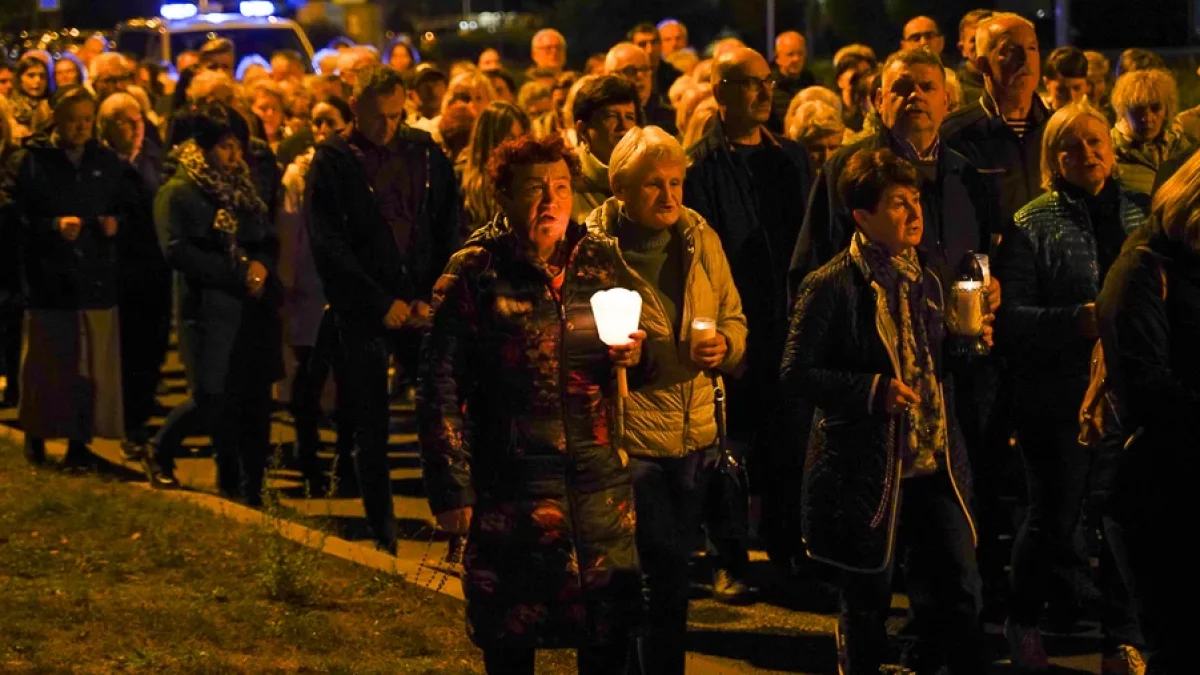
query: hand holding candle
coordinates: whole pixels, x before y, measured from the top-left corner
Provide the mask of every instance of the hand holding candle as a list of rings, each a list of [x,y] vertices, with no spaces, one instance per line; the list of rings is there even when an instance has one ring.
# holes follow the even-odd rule
[[[716,320],[706,317],[698,317],[692,320],[689,342],[689,355],[694,364],[701,370],[710,370],[718,366],[724,359],[728,351],[728,345],[723,335],[717,333]]]
[[[618,394],[622,397],[628,397],[628,387],[625,368],[640,361],[641,352],[640,345],[647,335],[638,329],[642,303],[641,296],[635,291],[617,288],[595,293],[590,300],[600,339],[610,347],[609,353],[617,369]]]

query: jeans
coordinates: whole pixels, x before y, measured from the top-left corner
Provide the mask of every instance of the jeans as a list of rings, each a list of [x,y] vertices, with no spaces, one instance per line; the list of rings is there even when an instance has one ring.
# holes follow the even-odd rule
[[[695,549],[700,509],[719,449],[712,447],[706,450],[697,450],[682,458],[631,458],[630,465],[633,481],[637,522],[636,537],[648,607],[648,619],[645,633],[637,640],[641,672],[645,675],[683,675],[685,665],[688,598],[689,594],[688,563],[690,553]]]
[[[625,675],[629,654],[629,646],[627,640],[619,640],[608,644],[579,647],[577,655],[577,667],[579,675]],[[532,649],[507,649],[491,648],[484,651],[484,662],[487,675],[534,675],[536,651]]]
[[[351,384],[342,388],[345,396],[339,404],[352,431],[354,464],[368,524],[377,544],[384,549],[394,551],[396,544],[395,520],[388,455],[389,419],[388,359],[393,347],[394,335],[390,332],[339,319],[338,326],[340,372],[337,376],[338,381]]]
[[[1048,595],[1054,567],[1077,567],[1080,563],[1075,541],[1088,488],[1094,452],[1076,442],[1079,430],[1077,419],[1051,415],[1035,417],[1023,415],[1018,431],[1028,490],[1028,513],[1014,543],[1011,580],[1013,594],[1009,619],[1023,626],[1037,626]]]
[[[985,669],[982,631],[979,624],[980,582],[970,525],[945,470],[934,475],[905,479],[901,489],[896,552],[886,570],[874,574],[844,573],[841,595],[841,615],[839,621],[839,648],[845,674],[854,675],[878,675],[881,664],[893,662],[888,653],[888,638],[885,624],[891,604],[892,579],[898,558],[903,555],[905,582],[918,639],[919,663],[907,664],[921,674],[935,672],[944,663],[952,675],[976,675]]]

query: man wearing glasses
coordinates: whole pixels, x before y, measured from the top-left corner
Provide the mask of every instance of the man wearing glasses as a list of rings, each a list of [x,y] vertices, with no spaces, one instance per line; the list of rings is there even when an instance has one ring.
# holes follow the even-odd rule
[[[663,97],[681,74],[678,70],[663,58],[663,41],[659,30],[653,23],[643,22],[631,29],[628,35],[629,40],[646,54],[654,71],[653,90],[658,95]]]
[[[901,43],[901,49],[914,49],[923,47],[929,50],[934,54],[941,57],[945,47],[945,40],[935,20],[926,16],[918,16],[907,22],[904,26]]]
[[[631,83],[636,87],[647,125],[658,126],[674,136],[677,132],[674,109],[654,90],[654,69],[646,52],[631,42],[622,42],[610,49],[605,58],[605,73],[623,78]]]
[[[776,445],[785,435],[777,423],[779,367],[787,328],[785,281],[791,253],[804,213],[812,182],[812,170],[806,151],[796,142],[771,134],[765,127],[771,115],[775,81],[765,57],[750,49],[738,46],[725,51],[715,60],[711,80],[720,120],[708,134],[687,151],[692,162],[684,186],[684,204],[699,212],[719,235],[730,262],[735,283],[743,301],[749,329],[745,375],[729,381],[728,436],[734,452],[749,454],[751,492],[764,492],[764,496],[787,492],[763,483],[776,459],[784,455]],[[745,544],[746,514],[709,514],[710,535],[718,550],[714,581],[714,598],[727,603],[747,603],[753,595],[744,581],[748,560]],[[764,531],[770,551],[785,541],[778,531]],[[767,512],[774,505],[764,502],[763,525],[773,527],[781,520]],[[794,472],[785,475],[794,493]]]
[[[534,65],[526,72],[527,79],[534,79],[532,75],[533,71],[552,71],[555,77],[563,71],[566,62],[567,52],[567,44],[564,36],[555,29],[544,29],[537,32],[531,41],[531,57]]]

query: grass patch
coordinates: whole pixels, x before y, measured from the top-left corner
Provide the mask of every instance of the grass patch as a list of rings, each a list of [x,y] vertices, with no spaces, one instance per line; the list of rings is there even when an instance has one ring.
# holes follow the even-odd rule
[[[0,442],[0,672],[159,673],[482,673],[481,656],[466,637],[461,603],[374,571],[317,553],[279,537],[266,528],[244,527],[183,502],[93,476],[74,476],[25,466],[18,447]],[[568,672],[569,654],[561,653],[542,661],[541,672]]]

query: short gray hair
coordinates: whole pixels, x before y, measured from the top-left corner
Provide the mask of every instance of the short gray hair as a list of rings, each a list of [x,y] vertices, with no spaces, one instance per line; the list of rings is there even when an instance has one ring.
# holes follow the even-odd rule
[[[139,101],[133,96],[124,92],[117,92],[106,97],[99,107],[97,114],[97,125],[102,128],[118,111],[133,109],[140,113],[143,109]]]
[[[786,131],[786,136],[805,145],[835,134],[840,137],[845,131],[844,123],[839,112],[822,101],[812,100],[801,104],[789,120]]]
[[[1164,107],[1166,123],[1164,130],[1174,118],[1178,108],[1178,90],[1175,78],[1169,71],[1158,69],[1148,69],[1124,73],[1118,78],[1111,94],[1111,103],[1119,118],[1124,118],[1129,109],[1138,106],[1147,106],[1154,103],[1159,103]]]
[[[618,185],[626,185],[628,180],[639,172],[644,164],[648,161],[654,164],[670,164],[686,167],[688,163],[687,155],[678,140],[657,126],[631,128],[612,151],[609,166],[610,186],[615,193]]]

